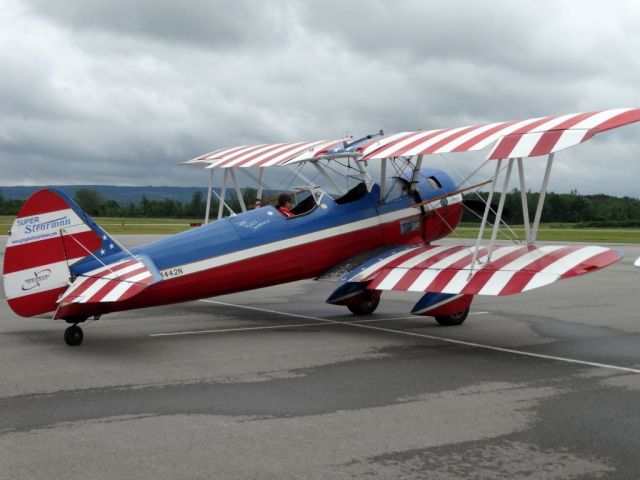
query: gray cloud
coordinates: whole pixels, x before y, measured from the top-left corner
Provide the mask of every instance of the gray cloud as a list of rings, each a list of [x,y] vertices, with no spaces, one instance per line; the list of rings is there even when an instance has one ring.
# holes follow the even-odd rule
[[[165,44],[180,43],[209,50],[228,49],[235,50],[250,46],[274,46],[287,42],[288,7],[273,2],[256,0],[242,0],[222,2],[214,2],[206,0],[190,0],[184,3],[165,0],[140,0],[124,3],[102,0],[71,1],[67,0],[28,0],[30,14],[58,23],[63,28],[83,33],[125,36],[150,40]]]
[[[242,2],[190,1],[182,3],[141,0],[124,4],[100,0],[82,1],[7,0],[0,16],[0,60],[4,72],[0,79],[0,159],[3,184],[56,183],[89,183],[205,185],[206,171],[176,166],[178,162],[222,146],[341,137],[345,133],[361,135],[383,128],[388,132],[445,127],[626,106],[639,106],[640,68],[635,60],[640,35],[634,23],[640,11],[635,2],[615,1],[604,7],[598,2],[482,2],[358,1],[342,2],[246,1]],[[640,147],[638,125],[600,135],[583,146],[559,154],[552,185],[556,190],[638,195],[634,162]],[[468,160],[455,164],[462,172],[472,170],[478,161]]]

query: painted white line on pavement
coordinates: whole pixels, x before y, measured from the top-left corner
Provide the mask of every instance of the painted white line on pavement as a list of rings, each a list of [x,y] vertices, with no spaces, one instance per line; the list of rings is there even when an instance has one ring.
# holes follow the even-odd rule
[[[609,369],[632,373],[640,373],[640,369],[633,368],[556,356],[535,353],[459,340],[443,337],[373,326],[364,324],[365,322],[370,323],[374,321],[381,321],[392,320],[388,318],[382,319],[355,321],[337,321],[308,316],[277,311],[235,304],[204,299],[199,301],[253,310],[307,319],[327,324],[346,325],[366,329],[414,337],[440,341],[465,346],[543,359],[588,366],[592,367]],[[246,329],[233,329],[233,331],[258,329],[296,327],[293,325],[281,325],[269,327],[250,327]],[[169,334],[154,334],[151,336],[160,336],[186,334],[178,332]],[[214,331],[192,332],[195,333],[212,333],[219,332],[222,330],[212,330]],[[303,324],[299,326],[309,326],[314,324]]]

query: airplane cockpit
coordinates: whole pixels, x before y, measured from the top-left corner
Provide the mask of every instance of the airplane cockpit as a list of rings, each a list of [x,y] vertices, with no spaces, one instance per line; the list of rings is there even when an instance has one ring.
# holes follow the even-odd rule
[[[350,203],[360,199],[368,193],[367,187],[364,182],[359,182],[345,193],[335,198],[329,195],[319,187],[315,186],[307,186],[295,187],[294,192],[295,206],[290,210],[296,217],[290,217],[290,219],[305,215],[314,211],[317,207],[321,205],[324,198],[331,198],[336,205],[342,205]]]
[[[294,194],[295,206],[290,211],[296,216],[288,218],[293,219],[302,215],[306,215],[316,209],[321,203],[324,196],[326,195],[324,191],[318,187],[314,186],[302,186],[294,188]]]

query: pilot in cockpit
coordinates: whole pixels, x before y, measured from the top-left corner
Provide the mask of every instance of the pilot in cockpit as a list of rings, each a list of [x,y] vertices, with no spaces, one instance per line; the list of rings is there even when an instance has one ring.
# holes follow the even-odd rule
[[[277,210],[284,216],[287,217],[293,217],[296,215],[290,210],[292,206],[292,196],[286,193],[283,193],[278,196]]]

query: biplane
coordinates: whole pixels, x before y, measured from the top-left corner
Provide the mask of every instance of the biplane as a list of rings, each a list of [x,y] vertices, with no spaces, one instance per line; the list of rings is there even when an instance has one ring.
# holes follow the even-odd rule
[[[377,308],[383,291],[407,291],[421,294],[411,313],[434,317],[440,325],[460,325],[466,318],[475,295],[513,295],[604,268],[623,257],[619,250],[598,246],[539,244],[535,243],[555,153],[586,141],[596,134],[640,120],[640,109],[624,108],[610,110],[443,129],[369,135],[363,138],[240,146],[215,150],[183,163],[211,168],[207,216],[212,192],[220,199],[217,221],[128,250],[105,231],[64,193],[51,187],[34,193],[24,204],[11,228],[3,266],[5,296],[14,313],[26,317],[45,315],[70,323],[63,336],[68,345],[79,345],[84,338],[80,323],[108,313],[199,299],[310,278],[337,282],[337,287],[326,302],[347,307],[353,314],[370,314]],[[290,167],[306,184],[296,189],[295,217],[287,218],[265,201],[250,210],[243,202],[235,172],[257,169],[258,198],[261,202],[265,168]],[[422,165],[426,156],[485,150],[489,151],[482,166],[495,162],[491,179],[472,185],[468,177],[458,182],[442,170]],[[458,227],[464,206],[462,193],[487,185],[488,193],[476,242],[436,243]],[[496,243],[512,175],[517,168],[522,201],[525,237],[506,245]],[[523,158],[546,156],[546,167],[532,223],[529,216]],[[242,212],[222,216],[229,207],[225,194],[230,179],[236,191]],[[339,185],[330,175],[337,164],[349,170],[347,187]],[[330,187],[322,187],[300,172],[303,166],[316,172]],[[213,170],[225,172],[220,193],[212,189]],[[497,205],[493,198],[497,191],[501,195]]]

